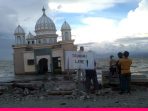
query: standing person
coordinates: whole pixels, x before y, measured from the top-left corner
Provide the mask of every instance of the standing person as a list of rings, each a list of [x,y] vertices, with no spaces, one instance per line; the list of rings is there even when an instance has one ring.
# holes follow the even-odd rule
[[[98,92],[100,86],[99,85],[97,78],[96,69],[95,68],[93,69],[81,69],[79,73],[80,74],[82,75],[78,75],[78,78],[81,78],[82,76],[82,81],[84,81],[85,85],[85,89],[87,94],[90,94],[91,90],[91,85],[93,85],[93,88],[96,93]],[[80,48],[81,53],[82,52],[84,52],[84,48],[82,45]],[[94,60],[94,65],[96,65],[96,63]],[[89,98],[89,95],[88,96]]]
[[[130,52],[126,51],[123,53],[124,57],[125,58],[120,59],[118,64],[121,66],[121,77],[120,75],[121,79],[120,83],[121,82],[120,94],[126,93],[130,93],[130,87],[131,77],[131,73],[130,69],[132,62],[132,60],[127,57],[129,57],[129,53]]]
[[[85,79],[85,69],[81,69],[80,74],[79,76],[80,80],[84,81]],[[80,46],[80,50],[78,51],[83,52],[84,52],[84,47],[82,46]]]
[[[110,63],[109,61],[110,69],[110,75],[111,77],[115,75],[116,71],[116,60],[115,60],[113,55],[111,55],[110,58]]]
[[[86,86],[86,90],[87,94],[90,94],[91,92],[91,85],[93,85],[93,89],[96,94],[100,93],[99,92],[100,87],[99,83],[97,79],[97,74],[95,69],[87,69],[85,70],[86,76],[85,74],[86,78],[86,82],[85,80]]]
[[[81,89],[81,91],[85,91],[85,85],[84,87],[85,83],[85,69],[79,68],[77,71],[77,78],[76,76],[77,80],[77,88],[80,92]],[[79,52],[84,52],[84,47],[82,46],[80,46]]]
[[[93,86],[93,92],[96,94],[100,94],[100,91],[99,93],[101,86],[98,81],[97,77],[96,66],[96,64],[97,66],[96,61],[94,61],[94,69],[86,69],[85,71],[86,75],[85,73],[86,81],[85,80],[86,85],[86,90],[87,94],[90,94],[91,92],[91,86]]]
[[[117,75],[118,73],[119,81],[119,88],[121,88],[121,65],[119,65],[119,61],[123,58],[123,53],[122,52],[118,52],[117,56],[118,54],[118,59],[116,65],[117,68],[116,69]]]

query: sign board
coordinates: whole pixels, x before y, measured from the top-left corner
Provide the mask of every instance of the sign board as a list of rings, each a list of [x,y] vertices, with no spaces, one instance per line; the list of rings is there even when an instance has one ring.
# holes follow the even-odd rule
[[[65,51],[65,69],[94,69],[94,56],[92,52],[88,52],[76,51]]]

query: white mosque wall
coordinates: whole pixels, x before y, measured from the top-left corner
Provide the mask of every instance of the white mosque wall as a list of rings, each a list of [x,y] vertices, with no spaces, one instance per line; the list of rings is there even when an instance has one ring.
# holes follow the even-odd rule
[[[24,52],[24,68],[26,73],[30,73],[35,72],[35,65],[35,61],[33,60],[35,60],[34,57],[34,53],[32,52]],[[28,61],[28,60],[32,61],[33,63],[34,61],[34,63],[30,64],[29,66]]]
[[[26,50],[25,49],[24,47],[20,48],[14,48],[14,70],[15,74],[24,74],[25,73],[24,68],[24,55],[23,54],[25,53],[22,53]]]

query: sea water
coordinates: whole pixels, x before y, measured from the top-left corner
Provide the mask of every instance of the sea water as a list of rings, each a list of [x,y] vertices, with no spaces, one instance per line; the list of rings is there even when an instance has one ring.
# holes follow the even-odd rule
[[[3,81],[7,81],[15,79],[16,77],[14,73],[14,66],[13,61],[7,60],[0,60],[0,82]],[[132,76],[133,75],[144,75],[148,76],[148,58],[132,58],[133,63],[131,67]],[[109,68],[109,59],[98,59],[97,62],[97,68],[98,66],[100,73],[103,70],[108,70]]]

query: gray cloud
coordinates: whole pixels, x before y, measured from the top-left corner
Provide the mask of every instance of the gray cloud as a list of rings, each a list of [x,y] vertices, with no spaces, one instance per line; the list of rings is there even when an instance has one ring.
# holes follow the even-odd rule
[[[17,13],[13,10],[12,10],[9,8],[5,10],[2,6],[0,9],[0,18],[1,16],[0,25],[0,35],[3,35],[3,36],[0,36],[0,38],[4,36],[5,35],[4,34],[8,35],[6,34],[11,34],[14,29],[15,25],[16,27],[17,19]]]
[[[88,50],[94,51],[96,54],[101,55],[97,57],[109,57],[110,54],[115,54],[113,55],[117,56],[117,54],[120,50],[122,52],[127,50],[128,51],[130,52],[132,56],[135,56],[140,55],[141,57],[144,56],[148,56],[148,52],[147,54],[148,48],[148,38],[146,37],[137,37],[133,38],[125,38],[119,39],[114,42],[97,43],[93,43],[81,44],[77,45],[80,46],[84,46],[85,50],[89,51]]]
[[[42,12],[41,11],[42,6],[43,8],[43,4],[47,9],[48,5],[48,0],[44,0],[44,2],[41,0],[24,0],[26,1],[18,0],[0,0],[0,18],[1,16],[0,24],[1,28],[0,26],[0,33],[7,33],[5,34],[9,33],[9,34],[14,32],[15,29],[18,24],[23,24],[25,28],[28,27],[24,24],[27,24],[33,21],[35,25],[35,23],[39,16],[40,17]]]
[[[14,34],[13,36],[14,31],[18,24],[22,25],[26,32],[27,33],[26,29],[30,28],[29,29],[29,30],[32,29],[31,31],[34,31],[34,27],[35,26],[31,25],[33,21],[35,25],[37,19],[41,16],[42,12],[41,10],[44,5],[46,9],[47,7],[48,9],[48,0],[0,0],[0,35],[0,59],[8,59],[12,58],[12,50],[11,46],[14,42]],[[47,12],[48,14],[48,11]]]
[[[128,44],[141,43],[147,43],[148,41],[148,37],[127,37],[125,38],[118,39],[114,42],[119,43]]]

